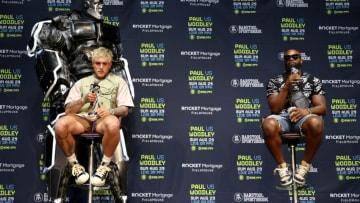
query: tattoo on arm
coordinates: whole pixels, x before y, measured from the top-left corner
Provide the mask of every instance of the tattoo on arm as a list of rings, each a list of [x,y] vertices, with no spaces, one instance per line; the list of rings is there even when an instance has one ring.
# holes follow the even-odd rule
[[[123,109],[123,107],[118,107],[113,109],[114,113],[114,115],[119,117],[122,116],[126,115],[126,113]]]
[[[73,108],[75,106],[82,104],[84,104],[84,102],[82,98],[73,102],[68,103],[66,106],[66,108]]]

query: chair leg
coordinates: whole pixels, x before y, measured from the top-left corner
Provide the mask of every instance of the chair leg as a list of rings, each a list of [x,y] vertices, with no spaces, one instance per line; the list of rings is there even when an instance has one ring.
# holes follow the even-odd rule
[[[296,159],[295,148],[295,144],[291,144],[289,145],[291,157],[291,162],[292,178],[293,181],[292,186],[292,193],[293,203],[298,203],[298,199],[297,188],[296,182],[294,181],[296,169]]]
[[[90,145],[89,152],[89,158],[88,169],[90,177],[90,179],[93,173],[94,167],[94,143],[93,139]],[[93,201],[93,187],[90,181],[89,180],[88,193],[88,203],[92,203]]]
[[[63,169],[60,178],[59,176],[60,180],[59,185],[57,193],[57,200],[61,202],[66,199],[68,183],[71,175],[70,176],[70,171],[71,169],[69,165],[66,165],[64,169]]]

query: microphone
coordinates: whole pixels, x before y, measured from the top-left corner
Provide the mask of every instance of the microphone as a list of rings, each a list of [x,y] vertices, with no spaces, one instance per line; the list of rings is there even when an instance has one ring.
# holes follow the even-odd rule
[[[291,74],[299,74],[299,70],[297,68],[293,67],[291,67],[290,70],[291,70]],[[301,83],[302,81],[302,79],[299,79],[297,82],[297,84]]]
[[[294,74],[298,74],[299,72],[299,70],[297,68],[293,67],[291,67],[291,73]]]
[[[302,78],[301,80],[300,78],[292,87],[290,91],[290,99],[291,105],[300,108],[309,108],[310,106],[310,102],[309,100],[303,93],[300,89],[299,84],[303,82]],[[299,74],[299,70],[297,68],[293,67],[291,67],[291,74]]]
[[[90,91],[93,93],[97,93],[99,88],[98,82],[99,84],[99,82],[96,78],[93,83],[93,84],[90,85]],[[90,102],[90,106],[93,106],[94,104],[94,102]]]

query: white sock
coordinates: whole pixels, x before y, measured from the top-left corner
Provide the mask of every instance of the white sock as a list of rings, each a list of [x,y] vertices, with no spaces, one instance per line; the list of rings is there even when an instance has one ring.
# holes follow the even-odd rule
[[[279,168],[287,168],[287,163],[284,162],[284,163],[278,165]]]
[[[107,165],[105,166],[109,165],[109,164],[111,161],[112,157],[108,157],[105,155],[103,155],[102,161],[102,165]]]
[[[77,163],[78,163],[77,157],[76,156],[74,152],[73,154],[68,157],[66,157],[71,166],[72,166]]]

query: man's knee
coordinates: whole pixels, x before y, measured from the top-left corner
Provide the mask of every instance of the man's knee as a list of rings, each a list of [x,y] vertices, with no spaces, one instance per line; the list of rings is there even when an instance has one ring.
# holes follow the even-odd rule
[[[102,122],[106,124],[111,123],[116,124],[120,123],[120,119],[117,117],[113,115],[107,115],[109,116],[102,117],[98,120],[98,124],[100,122]]]
[[[302,127],[303,130],[309,132],[317,133],[321,133],[323,130],[323,124],[324,126],[323,119],[321,117],[317,116],[311,116],[305,121]]]
[[[273,118],[267,118],[263,120],[262,125],[261,127],[263,131],[263,135],[265,140],[269,139],[273,139],[275,137],[279,137],[279,134],[280,136],[282,130],[281,129],[280,123],[275,119]]]
[[[264,132],[266,132],[278,129],[279,127],[280,129],[280,125],[279,123],[276,119],[272,118],[265,118],[262,123],[261,129],[262,128]]]
[[[70,129],[75,129],[76,122],[72,117],[68,116],[64,116],[60,118],[57,120],[54,126],[55,134],[56,139],[63,139],[67,138],[69,133],[72,130]]]
[[[102,122],[102,126],[104,127],[104,131],[110,132],[119,131],[121,126],[120,120],[117,117],[113,116],[107,116]]]
[[[57,120],[54,126],[55,132],[60,132],[64,131],[66,127],[66,123],[67,123],[65,119],[63,118],[59,118],[61,119]]]

